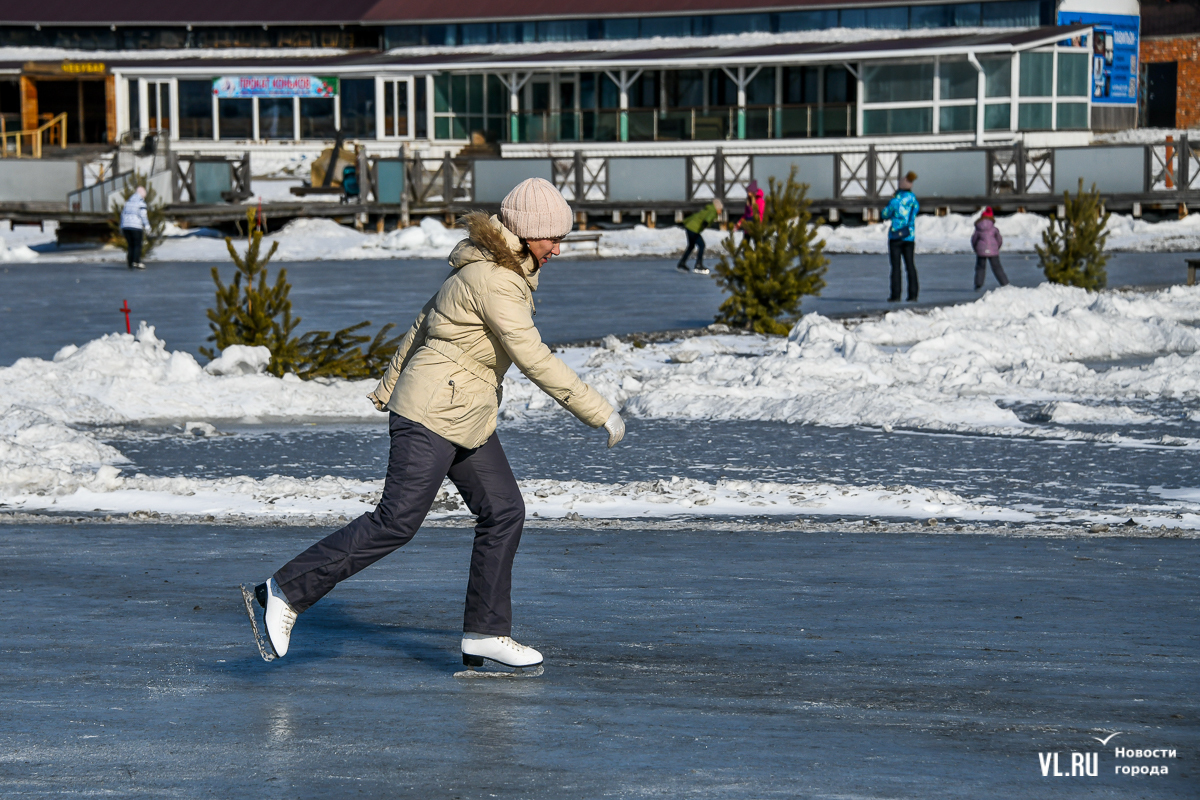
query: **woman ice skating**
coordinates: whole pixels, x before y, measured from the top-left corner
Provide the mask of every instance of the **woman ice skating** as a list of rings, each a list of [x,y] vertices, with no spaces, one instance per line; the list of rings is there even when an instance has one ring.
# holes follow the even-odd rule
[[[295,619],[341,582],[407,543],[420,527],[445,477],[450,477],[477,520],[468,581],[461,647],[464,665],[481,666],[485,658],[516,669],[541,664],[543,655],[510,639],[512,620],[510,595],[512,566],[523,528],[525,506],[495,429],[503,377],[511,364],[585,424],[607,430],[609,448],[623,439],[625,423],[608,402],[548,350],[535,327],[533,296],[546,263],[559,252],[559,242],[572,228],[572,210],[550,182],[535,177],[519,184],[503,199],[498,217],[475,212],[464,218],[469,237],[456,246],[449,259],[453,271],[413,323],[370,399],[390,416],[390,452],[383,493],[377,508],[307,549],[279,569],[255,592],[262,607],[267,648],[259,643],[265,659],[286,655]]]
[[[145,200],[147,193],[146,187],[138,186],[135,191],[125,202],[120,217],[120,226],[127,245],[127,268],[132,269],[144,269],[145,265],[141,260],[144,237],[151,229]]]
[[[971,238],[971,244],[976,256],[974,287],[976,291],[982,290],[986,277],[986,268],[989,262],[1000,286],[1007,286],[1009,282],[999,259],[999,254],[1003,241],[1002,235],[995,225],[992,207],[986,207],[982,213],[980,219],[975,222],[975,229]]]
[[[901,298],[901,258],[903,258],[907,275],[908,287],[907,301],[914,302],[918,300],[919,286],[917,273],[914,262],[916,221],[919,210],[919,203],[911,188],[918,175],[910,171],[898,183],[898,190],[882,212],[883,219],[891,221],[888,231],[888,246],[891,270],[889,302],[899,302]]]

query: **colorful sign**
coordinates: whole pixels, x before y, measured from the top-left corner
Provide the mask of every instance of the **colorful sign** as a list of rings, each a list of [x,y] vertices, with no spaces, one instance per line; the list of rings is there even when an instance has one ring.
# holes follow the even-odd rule
[[[288,76],[226,76],[213,79],[213,94],[219,98],[288,97],[334,97],[338,92],[338,79],[334,77],[320,77],[305,75],[292,75]]]
[[[61,66],[62,72],[70,74],[104,74],[106,65],[102,62],[81,62],[63,61]]]
[[[1137,103],[1140,17],[1129,15],[1097,14],[1072,11],[1058,11],[1058,25],[1093,25],[1092,50],[1091,97],[1093,105],[1133,105]]]

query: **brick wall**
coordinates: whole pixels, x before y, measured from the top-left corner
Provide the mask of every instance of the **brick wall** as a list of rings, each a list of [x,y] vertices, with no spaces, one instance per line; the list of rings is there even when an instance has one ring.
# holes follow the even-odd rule
[[[1200,35],[1165,38],[1142,38],[1140,44],[1140,61],[1144,64],[1176,61],[1178,65],[1177,74],[1176,127],[1188,128],[1200,126]]]

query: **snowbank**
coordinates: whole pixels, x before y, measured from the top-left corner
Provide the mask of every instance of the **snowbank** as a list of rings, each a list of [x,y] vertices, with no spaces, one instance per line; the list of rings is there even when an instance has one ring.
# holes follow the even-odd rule
[[[18,244],[12,245],[8,244],[4,238],[0,238],[0,263],[29,262],[36,260],[39,255],[29,247],[22,244]]]
[[[1190,438],[1200,387],[1200,287],[1178,287],[1150,293],[1085,291],[1047,285],[1033,289],[1005,287],[971,304],[925,311],[901,310],[876,319],[839,321],[808,315],[786,337],[706,336],[636,348],[610,337],[601,348],[573,348],[560,353],[586,380],[630,415],[656,418],[751,420],[1097,441],[1137,447],[1200,447],[1200,439]],[[230,348],[205,369],[188,353],[172,352],[143,324],[136,336],[115,334],[59,351],[52,360],[23,359],[0,371],[0,503],[16,509],[125,512],[139,510],[188,515],[350,515],[370,506],[381,484],[324,477],[209,480],[126,475],[122,454],[100,438],[120,438],[123,427],[172,422],[199,433],[213,433],[213,422],[255,423],[379,419],[365,395],[372,382],[308,381],[263,374],[269,356],[260,348]],[[937,490],[921,488],[674,479],[649,483],[605,484],[533,480],[522,483],[530,509],[542,516],[639,517],[818,514],[1024,521],[1040,509],[994,507]],[[505,380],[504,419],[536,421],[540,415],[567,413],[514,370]],[[1200,506],[1191,497],[1164,497],[1164,506],[1126,515],[1200,529]],[[437,508],[459,514],[458,501],[446,496]]]
[[[326,218],[297,219],[265,237],[266,246],[277,240],[281,245],[274,261],[352,260],[410,258],[445,259],[465,233],[429,216],[416,226],[384,233],[360,232]],[[1152,223],[1115,213],[1109,221],[1110,251],[1177,252],[1200,250],[1200,215],[1191,215],[1181,220]],[[596,249],[565,247],[562,257],[590,256],[611,257],[679,257],[687,243],[683,227],[648,228],[639,224],[632,228],[601,232]],[[168,225],[167,237],[152,253],[150,261],[227,261],[228,255],[223,237],[213,229],[182,229]],[[918,216],[916,244],[918,253],[970,254],[970,238],[977,215],[952,214],[942,217]],[[834,254],[886,254],[886,223],[856,226],[820,226],[818,235],[826,241],[826,252]],[[1004,237],[1004,252],[1033,252],[1049,222],[1045,217],[1027,213],[998,217],[996,223]],[[100,250],[53,249],[46,256],[59,261],[124,260],[124,252],[109,246]],[[39,256],[27,246],[4,247],[0,242],[0,261],[31,261]],[[716,256],[723,238],[730,234],[711,229],[703,233],[708,252]],[[26,244],[51,243],[54,235],[49,233],[20,237]]]
[[[1129,425],[1152,421],[1177,426],[1176,411],[1157,408],[1161,400],[1195,401],[1200,395],[1200,332],[1191,324],[1200,318],[1200,288],[1177,287],[1153,293],[1091,293],[1067,287],[1044,285],[1033,289],[1011,287],[995,290],[974,303],[925,311],[902,310],[870,321],[833,321],[816,314],[804,317],[785,340],[739,336],[712,336],[638,348],[612,341],[608,348],[565,353],[591,384],[635,415],[660,418],[767,420],[833,426],[866,426],[1057,438],[1099,438],[1119,444],[1200,446],[1200,440],[1169,436],[1146,441],[1113,430],[1098,432],[1062,427],[1067,423]],[[553,405],[521,377],[507,378],[504,413],[513,418],[529,412],[553,413]],[[1025,403],[1039,409],[1053,403],[1069,403],[1021,417],[1016,411]],[[1140,357],[1152,363],[1122,367],[1121,360]],[[1083,407],[1099,408],[1087,419]],[[1114,362],[1108,370],[1093,362]]]

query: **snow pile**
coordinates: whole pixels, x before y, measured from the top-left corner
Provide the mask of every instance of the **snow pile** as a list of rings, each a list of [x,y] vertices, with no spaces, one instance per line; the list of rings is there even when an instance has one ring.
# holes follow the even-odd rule
[[[1032,289],[1008,287],[991,292],[975,303],[926,311],[902,310],[874,320],[840,322],[814,314],[802,318],[785,341],[756,336],[711,336],[637,348],[627,345],[565,354],[591,384],[635,415],[663,418],[767,420],[835,426],[868,426],[1061,438],[1088,437],[1078,431],[1022,420],[1012,407],[1019,404],[1063,404],[1038,416],[1051,421],[1119,425],[1172,420],[1125,408],[1129,404],[1148,406],[1166,398],[1194,402],[1200,393],[1200,332],[1191,323],[1200,319],[1200,288],[1178,287],[1147,294],[1106,292],[1099,294],[1048,284]],[[504,413],[512,419],[531,411],[553,411],[554,404],[521,377],[506,379]],[[1157,355],[1148,365],[1094,369],[1081,362],[1110,362]],[[1200,445],[1200,441],[1173,438],[1162,443]],[[1111,432],[1096,435],[1118,442],[1125,439]],[[1082,407],[1099,407],[1088,420]]]
[[[453,247],[467,235],[464,229],[447,229],[437,218],[425,217],[419,225],[391,231],[370,244],[386,251],[399,251],[410,257],[446,258]]]
[[[73,425],[111,425],[196,420],[236,420],[252,422],[280,418],[369,419],[378,414],[365,396],[373,382],[303,381],[291,375],[280,378],[258,373],[266,348],[233,347],[216,362],[234,373],[218,377],[202,368],[191,354],[169,350],[154,334],[154,328],[143,323],[136,334],[110,334],[78,347],[71,345],[60,350],[51,361],[27,357],[0,371],[0,415],[16,409],[32,409],[55,421]]]
[[[204,367],[204,371],[211,375],[255,375],[264,373],[269,365],[271,358],[271,351],[265,346],[231,345],[222,351],[220,356],[212,361]]]
[[[9,263],[30,262],[34,261],[38,258],[38,254],[29,247],[22,244],[10,245],[6,242],[4,238],[0,238],[0,263]]]

